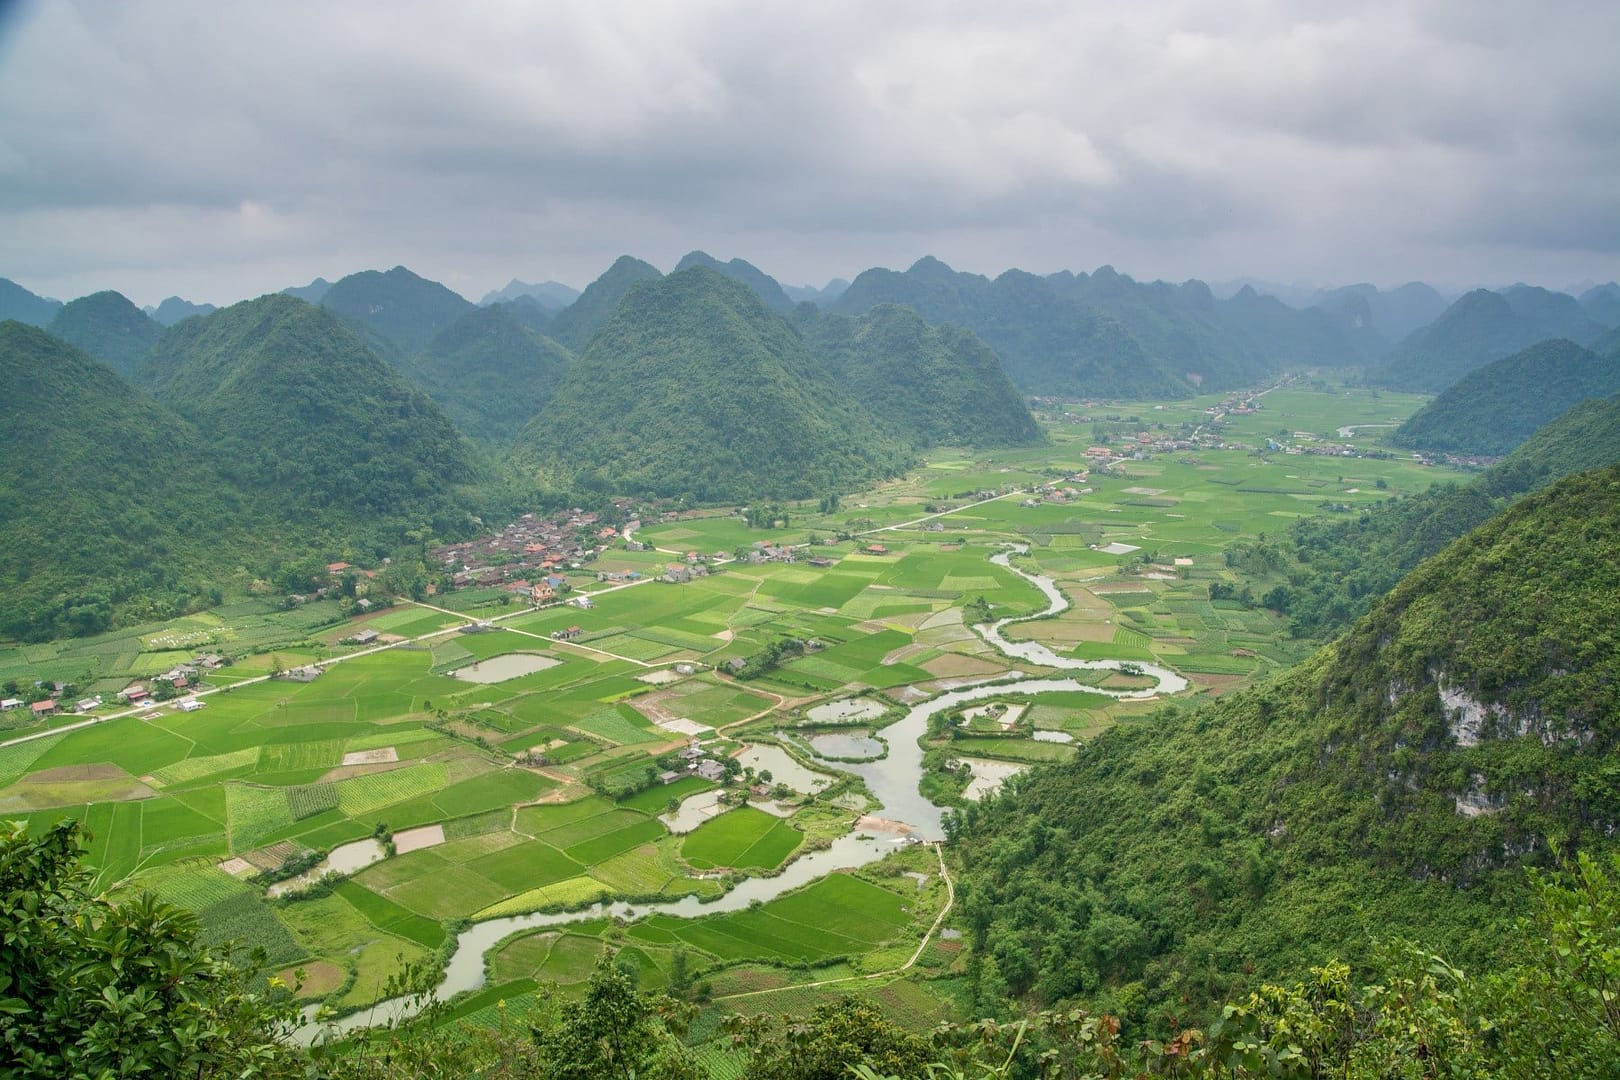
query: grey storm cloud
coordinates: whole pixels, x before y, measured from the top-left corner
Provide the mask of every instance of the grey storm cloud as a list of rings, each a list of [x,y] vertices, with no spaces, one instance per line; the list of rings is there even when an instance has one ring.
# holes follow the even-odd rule
[[[1353,5],[1265,0],[1224,4],[834,2],[796,6],[711,0],[563,3],[469,2],[55,3],[12,5],[0,27],[0,274],[62,297],[114,286],[147,303],[174,292],[217,303],[325,275],[402,263],[473,296],[514,276],[585,283],[624,251],[666,267],[691,247],[749,259],[787,282],[818,281],[932,253],[971,270],[1090,268],[1106,261],[1139,276],[1467,282],[1614,277],[1620,254],[1619,4],[1420,0]]]

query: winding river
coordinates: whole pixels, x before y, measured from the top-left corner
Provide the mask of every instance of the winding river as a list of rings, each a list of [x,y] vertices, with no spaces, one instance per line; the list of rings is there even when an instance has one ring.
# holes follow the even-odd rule
[[[859,866],[879,859],[904,838],[850,832],[825,849],[800,856],[776,876],[747,878],[717,900],[701,901],[694,897],[651,904],[603,903],[577,911],[514,916],[477,923],[462,932],[433,998],[441,1002],[484,985],[484,955],[503,939],[517,932],[604,917],[638,917],[651,914],[692,917],[742,910],[755,901],[767,901],[837,870]],[[1001,696],[1078,691],[1124,699],[1141,699],[1186,690],[1188,681],[1165,667],[1137,662],[1133,668],[1157,680],[1155,687],[1125,691],[1104,689],[1060,676],[1010,679],[949,691],[912,707],[901,719],[883,729],[890,751],[883,759],[865,763],[839,762],[834,767],[860,776],[881,806],[881,816],[909,827],[912,834],[926,840],[943,840],[942,810],[918,792],[924,750],[920,743],[932,716],[972,701]],[[1064,611],[1070,603],[1052,579],[1012,566],[1011,556],[1029,551],[1023,544],[993,555],[991,561],[1036,586],[1048,600],[1047,607],[1035,615],[1009,618],[973,628],[990,644],[1007,655],[1042,667],[1070,670],[1119,670],[1122,661],[1076,659],[1060,656],[1038,642],[1009,642],[1001,633],[1007,626]],[[408,1017],[415,1007],[414,998],[394,998],[335,1021],[316,1023],[312,1006],[295,1037],[306,1042]]]

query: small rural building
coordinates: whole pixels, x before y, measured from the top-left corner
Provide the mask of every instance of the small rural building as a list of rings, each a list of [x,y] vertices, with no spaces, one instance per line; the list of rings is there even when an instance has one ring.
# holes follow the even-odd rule
[[[704,779],[714,782],[722,781],[726,774],[724,767],[718,762],[711,759],[707,759],[697,763],[693,770],[696,774]]]
[[[53,699],[46,699],[41,701],[35,702],[30,706],[32,713],[35,717],[41,717],[53,715],[57,711],[58,703]]]
[[[890,553],[884,544],[870,544],[865,547],[864,552],[871,555],[886,555]]]
[[[100,706],[103,702],[99,697],[82,699],[76,703],[76,711],[81,712],[88,712]]]
[[[0,701],[0,711],[10,711],[21,707],[24,703],[20,698],[6,698]]]
[[[360,631],[354,635],[350,639],[354,644],[361,645],[366,645],[377,641],[380,635],[376,630],[368,628]]]
[[[189,713],[194,712],[204,707],[206,703],[192,698],[181,699],[177,704],[181,711]]]

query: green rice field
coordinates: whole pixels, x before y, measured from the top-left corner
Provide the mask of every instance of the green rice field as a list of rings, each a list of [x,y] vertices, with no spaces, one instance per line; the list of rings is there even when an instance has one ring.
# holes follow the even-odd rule
[[[1267,393],[1261,411],[1229,419],[1226,448],[1152,454],[1080,480],[1089,444],[1116,433],[1072,405],[1043,447],[997,452],[939,449],[914,473],[844,498],[836,513],[790,505],[788,527],[756,530],[725,510],[642,527],[637,538],[666,551],[613,550],[575,576],[595,606],[528,609],[493,588],[442,593],[430,607],[404,602],[356,621],[325,600],[285,610],[268,599],[240,596],[211,611],[91,637],[36,644],[0,643],[0,680],[58,680],[105,699],[89,726],[63,731],[83,717],[0,716],[0,811],[38,831],[68,817],[82,821],[100,886],[148,890],[198,914],[210,939],[263,946],[278,965],[319,969],[333,1006],[368,1005],[400,962],[431,959],[456,921],[547,909],[721,894],[732,877],[775,873],[810,846],[852,826],[864,797],[844,785],[787,800],[783,817],[741,805],[674,835],[660,815],[721,785],[689,774],[678,752],[696,744],[721,761],[764,732],[803,725],[815,704],[859,695],[897,706],[969,679],[994,679],[1014,666],[963,624],[963,608],[982,599],[997,617],[1031,614],[1045,606],[1039,591],[989,559],[1009,542],[1028,546],[1017,565],[1053,578],[1072,602],[1067,612],[1009,630],[1070,657],[1164,664],[1188,677],[1194,694],[1219,693],[1289,666],[1310,651],[1271,611],[1209,596],[1211,584],[1239,582],[1224,556],[1234,542],[1258,540],[1303,515],[1347,512],[1447,477],[1402,455],[1350,458],[1311,451],[1337,441],[1339,426],[1393,424],[1422,405],[1417,397],[1298,382]],[[543,983],[576,987],[605,948],[661,986],[678,947],[703,971],[783,970],[801,965],[886,965],[913,949],[942,899],[908,879],[838,873],[752,909],[694,919],[654,916],[517,937],[492,954],[488,1005]],[[1146,707],[1078,691],[1033,698],[1018,732],[963,731],[948,753],[1038,765],[1066,760],[1075,747],[1029,739],[1032,729],[1087,739]],[[392,837],[397,851],[314,896],[273,902],[252,875],[371,836]],[[757,542],[798,543],[858,533],[802,551],[794,563],[725,562],[707,577],[599,591],[592,570],[656,569],[678,552],[729,553]],[[171,700],[132,710],[115,702],[124,687],[209,652],[232,662],[197,674],[205,707],[183,712]],[[1109,406],[1149,434],[1204,423],[1215,398]],[[544,657],[551,666],[502,681],[474,683],[448,673],[516,652]],[[754,680],[739,680],[729,669],[786,637],[810,644]],[[894,989],[885,1008],[931,1016],[940,999]],[[361,656],[342,642],[366,627],[399,644]],[[1086,672],[1095,687],[1132,686],[1128,673]],[[925,878],[932,852],[891,855]],[[309,682],[269,676],[311,663],[324,665]],[[1363,428],[1356,445],[1376,450],[1379,428]],[[494,622],[484,633],[455,632],[474,618]],[[552,632],[578,626],[580,637],[558,642]]]

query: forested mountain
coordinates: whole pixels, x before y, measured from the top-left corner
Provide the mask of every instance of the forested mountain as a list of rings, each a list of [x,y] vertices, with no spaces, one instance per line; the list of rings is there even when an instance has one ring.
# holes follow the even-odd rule
[[[695,250],[684,256],[677,265],[674,272],[678,272],[693,266],[704,266],[750,287],[770,309],[784,314],[794,309],[795,303],[775,279],[744,260],[736,257],[724,263],[702,251]]]
[[[812,353],[826,365],[834,380],[864,406],[887,432],[917,448],[938,444],[989,446],[1029,445],[1044,440],[1042,432],[990,349],[973,332],[954,326],[931,326],[909,308],[883,304],[856,318],[806,310],[796,320]]]
[[[0,321],[14,320],[43,328],[48,325],[62,306],[60,301],[41,297],[8,279],[0,278]]]
[[[1607,327],[1620,327],[1620,284],[1609,282],[1583,292],[1578,299],[1580,306],[1591,319]]]
[[[407,355],[423,348],[432,337],[475,306],[440,283],[422,278],[402,266],[397,266],[387,272],[365,271],[349,275],[332,285],[321,298],[320,305],[372,330]]]
[[[402,529],[431,522],[444,535],[464,530],[472,498],[464,488],[479,477],[471,447],[433,402],[368,349],[337,314],[276,293],[171,327],[151,352],[137,376],[159,399],[181,403],[206,437],[224,476],[274,513],[307,515],[318,524],[364,536],[397,538]]]
[[[1551,339],[1469,373],[1408,419],[1394,433],[1391,440],[1400,446],[1466,455],[1504,455],[1542,426],[1579,402],[1620,391],[1620,355],[1602,357],[1566,339]]]
[[[1620,721],[1620,688],[1611,665],[1620,647],[1620,563],[1610,557],[1620,541],[1620,468],[1577,475],[1519,503],[1418,568],[1339,641],[1269,685],[1118,726],[1093,741],[1068,765],[1039,768],[1009,782],[1009,792],[965,809],[952,827],[964,872],[959,888],[981,1003],[1006,993],[1048,1003],[1082,993],[1137,1018],[1171,1011],[1186,1022],[1209,1016],[1236,987],[1338,956],[1354,961],[1368,939],[1420,933],[1427,947],[1466,967],[1502,957],[1522,901],[1525,864],[1546,865],[1559,852],[1612,845],[1620,820],[1620,791],[1610,777]]]
[[[526,302],[498,303],[469,311],[432,339],[422,351],[400,361],[398,370],[437,403],[463,433],[484,443],[507,443],[550,399],[573,358],[565,348],[525,325],[522,310],[533,306],[531,297]]]
[[[319,304],[333,284],[322,277],[316,277],[308,285],[289,287],[281,290],[282,294],[302,299],[312,304]]]
[[[1326,291],[1314,299],[1312,306],[1319,307],[1347,321],[1373,329],[1389,342],[1397,342],[1439,317],[1448,305],[1446,299],[1428,284],[1413,282],[1389,291],[1381,290],[1371,284],[1357,284]]]
[[[175,295],[167,298],[154,308],[143,309],[148,316],[164,327],[171,326],[185,318],[197,315],[204,315],[217,310],[215,305],[207,303],[192,303]]]
[[[479,302],[480,306],[514,301],[522,297],[530,298],[549,312],[555,312],[572,304],[580,295],[579,291],[556,281],[549,281],[542,283],[527,283],[515,278],[501,289],[489,292]]]
[[[549,328],[549,336],[577,354],[583,350],[597,330],[629,290],[638,282],[660,279],[663,275],[651,265],[627,255],[618,258],[610,268],[588,286],[574,303],[557,313]]]
[[[867,412],[812,358],[799,334],[744,285],[700,266],[667,277],[640,283],[625,295],[563,380],[553,399],[518,438],[516,453],[553,485],[685,497],[705,501],[807,496],[842,491],[901,470],[908,461],[907,447],[883,432]]]
[[[32,640],[100,631],[119,614],[127,619],[174,614],[206,589],[211,569],[235,565],[250,534],[234,522],[242,509],[220,482],[213,454],[189,423],[172,410],[140,394],[104,363],[37,328],[8,320],[0,325],[0,594],[0,637]]]
[[[1017,387],[1026,393],[1078,396],[1187,396],[1197,388],[1216,389],[1250,381],[1290,363],[1335,364],[1362,362],[1381,347],[1377,335],[1319,310],[1299,311],[1247,288],[1228,301],[1218,301],[1201,282],[1142,284],[1105,266],[1092,274],[1057,273],[1043,278],[1014,269],[991,281],[979,275],[957,272],[930,256],[902,273],[878,268],[863,272],[830,307],[835,313],[858,314],[880,303],[905,304],[932,322],[954,323],[972,329],[992,347]]]
[[[74,300],[62,306],[46,329],[54,336],[90,354],[121,374],[128,375],[162,333],[162,328],[119,292],[104,291]]]
[[[1549,338],[1566,337],[1584,346],[1602,336],[1604,328],[1586,317],[1571,297],[1542,289],[1518,286],[1500,293],[1478,288],[1457,300],[1436,321],[1405,338],[1369,375],[1369,382],[1407,391],[1439,393],[1469,372]]]

